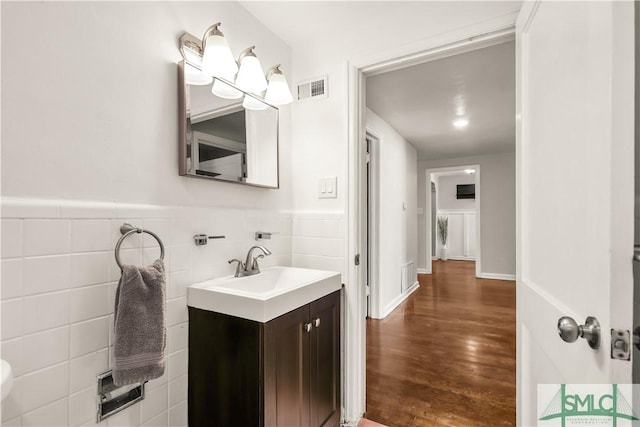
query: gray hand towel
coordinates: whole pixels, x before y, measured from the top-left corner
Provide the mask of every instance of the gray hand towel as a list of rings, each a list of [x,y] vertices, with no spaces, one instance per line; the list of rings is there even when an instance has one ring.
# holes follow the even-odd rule
[[[147,381],[162,376],[164,372],[164,351],[166,343],[166,329],[165,314],[166,310],[165,289],[165,276],[163,260],[158,259],[149,267],[138,267],[131,265],[123,265],[121,278],[116,291],[114,332],[115,338],[113,375],[114,383],[119,386]]]

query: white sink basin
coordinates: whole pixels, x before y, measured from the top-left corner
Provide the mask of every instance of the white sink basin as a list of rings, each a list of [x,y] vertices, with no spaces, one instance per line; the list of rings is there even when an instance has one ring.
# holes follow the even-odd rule
[[[253,276],[237,278],[231,277],[207,281],[192,285],[187,290],[187,302],[189,306],[261,322],[267,322],[279,316],[331,293],[341,288],[341,277],[340,273],[328,271],[286,267],[271,267],[263,269],[261,273]]]
[[[1,398],[0,400],[4,400],[10,393],[13,385],[13,376],[12,369],[9,363],[4,360],[0,359],[0,388]]]

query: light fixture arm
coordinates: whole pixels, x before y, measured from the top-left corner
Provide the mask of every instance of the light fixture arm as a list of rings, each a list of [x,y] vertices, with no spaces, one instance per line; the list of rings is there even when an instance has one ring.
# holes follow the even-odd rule
[[[281,64],[277,64],[277,65],[272,66],[267,73],[266,77],[267,81],[271,78],[272,75],[277,74],[283,74],[283,73],[280,69]]]
[[[221,25],[221,21],[210,26],[205,32],[202,39],[202,50],[203,52],[206,46],[206,41],[210,36],[215,35],[222,37],[224,37],[224,34],[220,31],[218,27]]]
[[[195,51],[201,55],[202,55],[202,48],[201,44],[199,44],[191,40],[185,40],[183,44],[183,46],[192,50]]]
[[[242,63],[241,62],[244,57],[251,56],[256,57],[256,55],[253,51],[253,48],[254,50],[256,46],[255,45],[247,48],[241,52],[238,59],[238,63]]]
[[[193,59],[193,55],[197,55],[201,58],[203,54],[203,49],[201,40],[194,36],[186,32],[181,35],[180,39],[180,51],[184,59],[192,65],[199,63]]]

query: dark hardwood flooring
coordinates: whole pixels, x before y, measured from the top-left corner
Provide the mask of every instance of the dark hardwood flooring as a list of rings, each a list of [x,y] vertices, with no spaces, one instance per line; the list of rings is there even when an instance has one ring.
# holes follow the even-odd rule
[[[419,275],[420,288],[386,318],[382,320],[367,319],[367,405],[366,418],[393,427],[466,426],[515,426],[515,283],[506,281],[475,279],[475,262],[450,260],[433,262],[433,275]]]

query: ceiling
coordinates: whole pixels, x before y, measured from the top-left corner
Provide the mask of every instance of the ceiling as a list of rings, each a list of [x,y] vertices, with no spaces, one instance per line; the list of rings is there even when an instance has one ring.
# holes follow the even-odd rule
[[[368,78],[367,88],[368,106],[384,119],[417,148],[419,159],[440,159],[510,151],[514,151],[515,129],[515,65],[514,42],[429,62]],[[299,78],[307,78],[306,61],[308,55],[325,59],[358,57],[372,52],[393,51],[400,46],[410,46],[415,42],[443,35],[455,30],[502,16],[514,20],[522,4],[521,0],[511,1],[261,1],[239,0],[243,6],[294,50],[294,67],[304,72]],[[455,99],[459,96],[464,100],[470,123],[466,130],[456,130],[451,125],[455,112]],[[321,74],[325,70],[318,69],[316,74]]]
[[[418,150],[418,160],[444,159],[515,151],[515,42],[504,43],[369,77],[366,83],[367,106],[388,123]],[[453,126],[453,121],[460,116],[468,119],[469,123],[466,128],[458,129]]]
[[[397,48],[399,44],[406,44],[436,36],[479,22],[488,21],[501,16],[510,16],[514,23],[523,0],[507,1],[309,1],[264,1],[240,0],[241,5],[296,51],[313,51],[328,50],[332,54],[338,52],[350,56]]]

